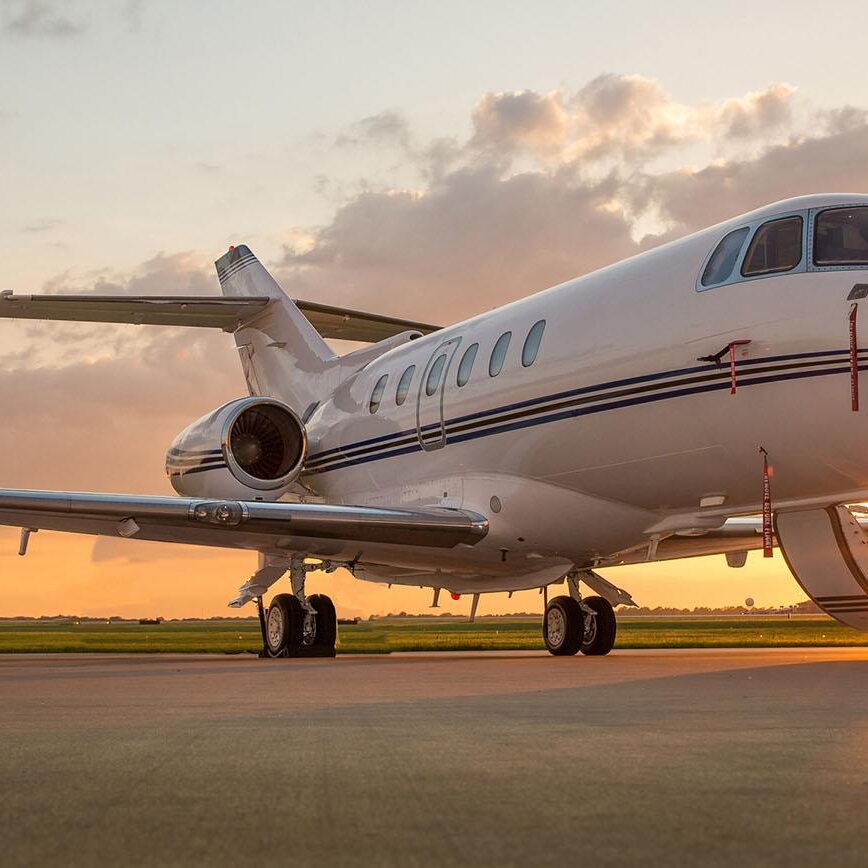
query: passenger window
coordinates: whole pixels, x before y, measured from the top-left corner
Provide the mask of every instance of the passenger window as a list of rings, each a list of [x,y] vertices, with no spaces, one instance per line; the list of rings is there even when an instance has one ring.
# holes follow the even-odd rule
[[[545,327],[546,323],[545,320],[540,320],[532,326],[526,338],[522,351],[522,366],[527,367],[533,364],[537,356]]]
[[[436,392],[440,384],[447,357],[445,352],[436,358],[429,371],[426,381],[425,390],[427,395],[430,396]]]
[[[473,366],[479,347],[478,343],[474,343],[469,346],[463,355],[458,368],[457,379],[457,385],[462,388],[469,380]]]
[[[856,207],[854,208],[837,208],[824,211],[817,215],[815,224],[814,261],[815,265],[868,265],[868,207]]]
[[[507,350],[511,339],[511,332],[504,332],[498,339],[492,351],[489,364],[489,375],[494,378],[500,373],[503,367]]]
[[[707,264],[701,279],[702,286],[709,286],[721,283],[730,276],[749,233],[749,227],[742,227],[726,235],[717,246]]]
[[[380,405],[387,382],[388,378],[388,374],[383,374],[378,380],[375,385],[370,399],[369,408],[370,413],[376,413]]]
[[[399,406],[403,404],[408,394],[415,371],[415,365],[412,365],[405,370],[399,381],[396,392],[396,404]]]
[[[802,257],[802,233],[803,221],[799,215],[771,221],[760,226],[753,238],[742,266],[741,273],[745,277],[789,271],[798,265]]]

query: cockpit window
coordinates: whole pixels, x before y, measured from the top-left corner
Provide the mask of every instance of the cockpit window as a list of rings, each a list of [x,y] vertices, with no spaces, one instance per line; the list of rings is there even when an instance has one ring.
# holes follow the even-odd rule
[[[803,220],[799,215],[770,221],[760,226],[755,233],[742,266],[741,273],[744,277],[763,275],[788,271],[796,267],[802,259],[802,236]]]
[[[868,207],[855,207],[830,209],[821,212],[816,217],[814,237],[814,264],[819,266],[868,265]]]
[[[701,278],[701,284],[706,287],[721,283],[729,277],[737,261],[749,232],[749,227],[743,227],[728,233],[719,243],[708,262]]]

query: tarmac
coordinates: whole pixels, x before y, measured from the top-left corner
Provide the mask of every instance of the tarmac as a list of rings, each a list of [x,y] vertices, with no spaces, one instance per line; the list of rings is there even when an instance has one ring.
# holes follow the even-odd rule
[[[552,658],[543,653],[506,652],[345,656],[332,660],[260,660],[253,657],[146,655],[12,655],[0,658],[0,860],[4,866],[71,865],[514,866],[539,865],[865,866],[868,862],[868,648],[616,651],[606,658]]]

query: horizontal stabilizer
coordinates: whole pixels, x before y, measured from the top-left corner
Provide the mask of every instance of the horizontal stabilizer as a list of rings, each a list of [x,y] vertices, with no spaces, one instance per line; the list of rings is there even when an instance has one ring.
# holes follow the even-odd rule
[[[272,300],[267,297],[150,296],[146,297],[83,295],[23,295],[3,291],[0,295],[0,318],[180,326],[213,328],[233,332],[262,313]],[[367,342],[376,342],[409,330],[426,334],[438,330],[438,326],[310,302],[296,300],[296,305],[322,337]]]

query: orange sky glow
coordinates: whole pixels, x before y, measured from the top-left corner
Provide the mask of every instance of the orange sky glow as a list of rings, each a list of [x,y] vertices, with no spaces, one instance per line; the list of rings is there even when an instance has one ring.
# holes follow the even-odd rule
[[[840,57],[860,57],[868,7],[851,3],[844,31],[822,15],[810,27],[781,28],[800,19],[778,0],[750,9],[751,28],[727,6],[703,6],[703,64],[685,77],[682,54],[699,21],[664,6],[631,3],[629,15],[606,15],[592,5],[553,0],[544,16],[532,4],[503,11],[487,3],[463,5],[460,28],[449,15],[420,17],[413,4],[395,7],[385,18],[349,3],[334,21],[327,4],[260,3],[256,39],[239,40],[236,5],[220,0],[205,5],[77,2],[33,4],[34,15],[16,15],[12,3],[0,6],[0,138],[6,172],[0,223],[1,291],[134,295],[217,294],[213,262],[230,244],[247,243],[292,297],[442,324],[464,319],[772,201],[809,192],[868,190],[868,100],[863,76],[841,74]],[[246,392],[231,336],[190,330],[64,323],[4,322],[0,324],[0,487],[169,495],[162,459],[175,434],[204,413]],[[156,616],[231,615],[225,604],[256,567],[256,555],[41,532],[33,537],[27,558],[18,558],[18,531],[0,528],[0,616],[53,614]],[[727,569],[723,556],[600,571],[644,605],[700,606],[792,604],[805,598],[778,555],[769,561],[752,552],[744,569]],[[369,585],[340,572],[311,578],[310,588],[329,592],[343,615],[428,610],[430,590]],[[483,597],[479,612],[542,611],[538,593]],[[466,614],[471,601],[446,599],[442,608]],[[450,44],[449,63],[431,63]]]

